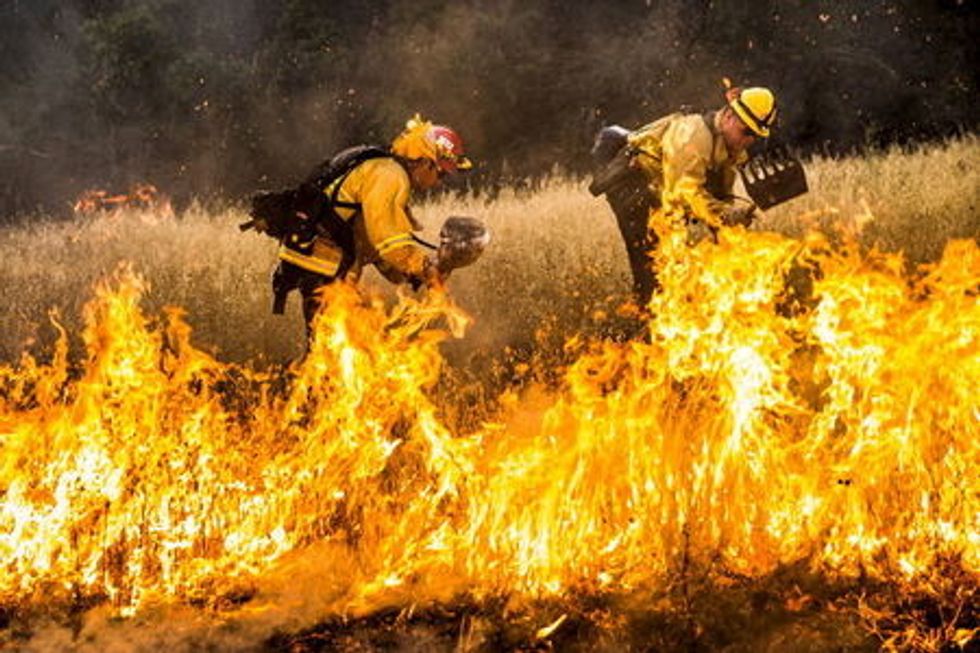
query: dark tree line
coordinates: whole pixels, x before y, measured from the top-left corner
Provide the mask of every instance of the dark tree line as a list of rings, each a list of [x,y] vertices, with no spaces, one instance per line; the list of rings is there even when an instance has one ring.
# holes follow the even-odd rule
[[[0,0],[0,220],[21,212],[63,209],[80,190],[95,186],[122,190],[135,181],[150,181],[179,198],[236,198],[255,188],[285,184],[339,147],[358,142],[387,141],[415,110],[459,128],[480,167],[468,182],[479,187],[545,172],[555,165],[582,170],[593,131],[607,121],[635,125],[682,106],[707,108],[720,103],[722,77],[776,88],[782,107],[780,137],[801,148],[840,151],[863,146],[931,139],[976,128],[978,11],[969,0],[938,2],[919,0],[837,1],[635,0],[601,3],[584,0],[332,0]]]

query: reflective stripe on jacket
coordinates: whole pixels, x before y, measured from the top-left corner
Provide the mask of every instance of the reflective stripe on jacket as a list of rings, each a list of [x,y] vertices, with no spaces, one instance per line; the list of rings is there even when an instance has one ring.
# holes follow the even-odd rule
[[[343,254],[341,250],[326,237],[318,236],[308,243],[293,243],[291,247],[285,243],[280,245],[278,255],[281,260],[288,262],[310,271],[330,277],[336,276],[342,263]]]

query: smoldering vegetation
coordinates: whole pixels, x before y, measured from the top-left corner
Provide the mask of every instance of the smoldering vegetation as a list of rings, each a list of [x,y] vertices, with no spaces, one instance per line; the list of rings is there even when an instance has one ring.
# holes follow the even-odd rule
[[[25,212],[65,215],[72,199],[91,186],[123,191],[134,182],[150,181],[172,195],[183,209],[194,198],[234,200],[257,188],[288,184],[339,147],[358,142],[387,141],[415,110],[459,128],[479,165],[468,186],[491,193],[525,178],[546,175],[557,165],[573,173],[584,169],[591,136],[599,125],[614,122],[635,126],[680,106],[708,109],[721,101],[720,78],[775,87],[782,103],[780,138],[808,152],[840,153],[859,147],[933,139],[976,127],[976,3],[887,0],[872,2],[622,2],[437,0],[321,3],[307,0],[185,2],[180,0],[9,0],[0,5],[0,221]]]

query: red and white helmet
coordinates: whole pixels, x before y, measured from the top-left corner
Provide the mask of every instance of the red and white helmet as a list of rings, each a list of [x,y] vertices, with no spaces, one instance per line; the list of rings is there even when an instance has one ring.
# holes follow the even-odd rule
[[[417,115],[407,123],[404,131],[392,142],[392,152],[409,159],[427,158],[435,162],[441,170],[448,173],[472,169],[472,163],[464,154],[463,142],[457,132],[448,126],[431,124]]]
[[[436,163],[443,171],[452,173],[461,170],[468,170],[472,168],[472,163],[464,154],[464,148],[462,140],[456,131],[449,127],[441,125],[434,125],[429,129],[428,136],[435,144],[436,154]]]

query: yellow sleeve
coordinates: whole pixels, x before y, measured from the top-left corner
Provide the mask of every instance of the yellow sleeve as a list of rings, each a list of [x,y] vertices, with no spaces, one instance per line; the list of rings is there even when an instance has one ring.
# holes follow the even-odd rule
[[[360,200],[367,240],[382,265],[408,278],[422,278],[429,260],[412,236],[413,226],[407,211],[407,206],[410,194],[410,184],[407,172],[396,162],[389,159],[381,159],[366,169],[361,186]]]
[[[674,113],[663,117],[635,130],[628,135],[627,142],[635,154],[631,164],[645,173],[650,182],[650,191],[658,196],[661,192],[661,180],[663,173],[661,161],[662,139],[665,132],[672,122],[679,118],[681,114]]]
[[[709,193],[706,187],[708,165],[713,153],[713,138],[707,127],[694,121],[679,121],[671,126],[664,135],[662,150],[664,178],[663,201],[665,208],[687,212],[712,227],[721,227],[726,204]]]
[[[662,133],[658,134],[658,122],[654,122],[643,126],[631,132],[627,137],[627,141],[630,147],[638,151],[643,151],[651,154],[656,151],[656,146]]]
[[[648,154],[659,158],[660,144],[662,139],[666,131],[672,123],[681,118],[683,114],[677,113],[672,113],[645,125],[633,131],[628,135],[627,140],[630,146],[635,150],[646,152]]]

